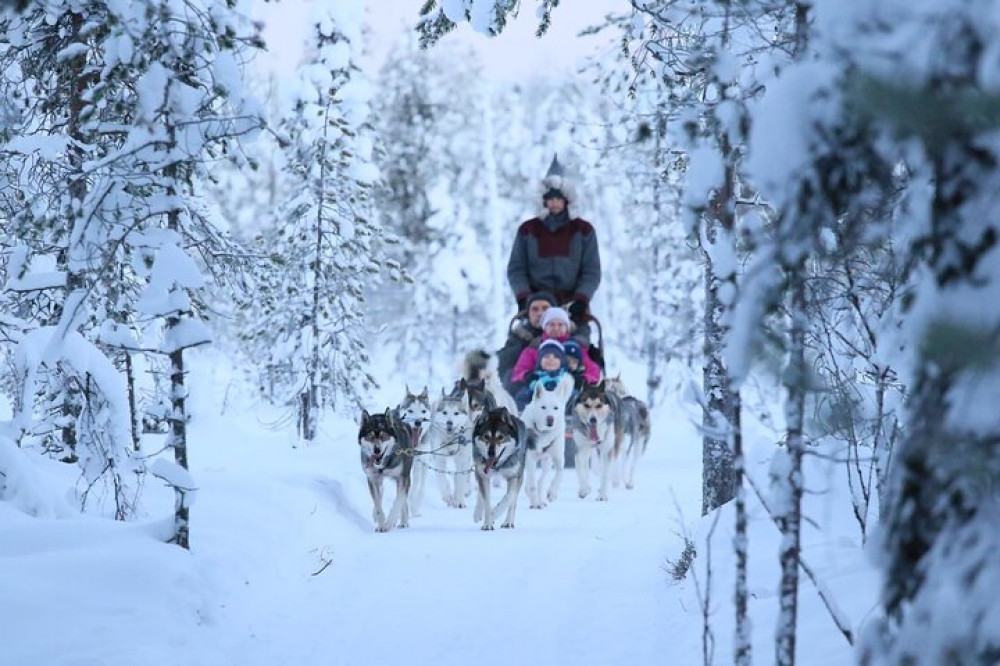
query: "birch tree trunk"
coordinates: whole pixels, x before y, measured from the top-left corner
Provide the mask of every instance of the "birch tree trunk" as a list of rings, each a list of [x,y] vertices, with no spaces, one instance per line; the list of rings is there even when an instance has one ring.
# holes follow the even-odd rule
[[[170,401],[169,428],[167,447],[173,450],[176,464],[186,471],[189,470],[187,451],[186,428],[187,423],[184,351],[183,346],[169,352]],[[190,549],[190,517],[186,494],[186,490],[175,485],[174,537],[169,541],[185,549]],[[171,207],[167,214],[167,228],[180,234],[180,210],[178,200],[179,165],[171,162],[164,170],[167,198],[171,203]],[[175,312],[166,317],[165,326],[167,332],[178,327],[181,323],[181,312]],[[171,145],[176,145],[175,128],[172,124],[168,124],[168,134]]]
[[[783,382],[786,390],[786,435],[785,450],[776,454],[772,469],[772,486],[776,519],[782,538],[779,550],[781,573],[779,588],[779,613],[776,631],[776,654],[775,663],[779,666],[793,666],[795,662],[797,625],[797,604],[799,577],[802,481],[803,429],[807,368],[805,356],[805,337],[807,322],[804,264],[800,263],[789,271],[789,355]]]

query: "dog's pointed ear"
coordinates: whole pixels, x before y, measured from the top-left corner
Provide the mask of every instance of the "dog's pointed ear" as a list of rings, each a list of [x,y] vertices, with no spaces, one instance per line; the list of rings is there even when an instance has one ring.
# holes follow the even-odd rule
[[[459,386],[462,392],[463,391],[468,391],[468,383],[464,377],[459,381]]]
[[[362,424],[363,424],[369,421],[371,417],[367,410],[363,409],[362,410],[361,418]]]
[[[418,397],[426,400],[428,397],[428,389],[427,385],[425,385],[422,392]]]
[[[405,391],[407,396],[412,396],[414,395],[411,391],[407,383],[404,384]]]
[[[534,398],[537,399],[541,397],[546,389],[540,381],[536,386],[534,393]]]
[[[391,408],[387,407],[385,411],[384,415],[387,419],[391,419],[392,417],[392,413]]]
[[[597,385],[597,389],[600,391],[604,392],[605,390],[605,381],[603,378]]]

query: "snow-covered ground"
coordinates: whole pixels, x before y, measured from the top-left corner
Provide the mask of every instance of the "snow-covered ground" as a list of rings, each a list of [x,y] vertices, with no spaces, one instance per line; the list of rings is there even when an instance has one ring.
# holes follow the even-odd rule
[[[323,422],[320,442],[296,448],[286,429],[275,427],[280,415],[255,403],[218,361],[205,354],[192,381],[195,417],[190,430],[190,463],[200,491],[192,511],[191,553],[157,541],[168,530],[173,498],[151,478],[147,480],[146,522],[127,524],[74,516],[66,497],[75,480],[69,466],[39,461],[16,450],[1,451],[8,468],[18,470],[19,501],[0,502],[0,664],[45,666],[354,665],[435,664],[701,664],[702,660],[702,601],[708,582],[715,664],[732,663],[732,512],[728,506],[716,517],[700,518],[700,440],[689,419],[692,408],[673,396],[653,412],[653,438],[632,491],[616,488],[607,504],[576,497],[576,471],[567,469],[559,499],[543,511],[530,510],[522,495],[516,529],[481,533],[469,510],[446,509],[430,483],[423,513],[408,530],[374,533],[370,501],[357,456],[356,423],[332,416]],[[854,631],[862,627],[874,602],[878,582],[862,553],[860,534],[845,499],[843,472],[810,471],[806,558]],[[756,660],[770,662],[777,602],[777,533],[756,501],[751,504],[750,583]],[[852,653],[808,581],[802,581],[799,658],[801,664],[850,664]],[[665,570],[683,549],[683,533],[694,539],[699,552],[692,575],[676,583]],[[764,483],[772,442],[761,439],[751,446],[751,471]],[[49,502],[37,518],[22,512],[36,495]],[[625,378],[640,387],[642,375],[626,369]],[[384,395],[403,390],[388,382]]]

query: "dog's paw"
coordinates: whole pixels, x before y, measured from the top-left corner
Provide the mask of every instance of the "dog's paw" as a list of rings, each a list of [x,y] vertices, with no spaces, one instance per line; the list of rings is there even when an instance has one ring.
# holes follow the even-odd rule
[[[387,532],[391,529],[388,525],[384,524],[379,524],[378,526],[377,524],[375,531],[378,533],[383,533]]]
[[[590,490],[589,486],[588,488],[582,488],[578,491],[578,495],[581,499],[585,498],[589,495],[590,491]]]
[[[459,500],[459,501],[455,503],[454,508],[463,509],[467,508],[467,503],[463,500]]]
[[[626,482],[625,487],[626,489],[630,490],[634,489],[634,482],[630,481]]]
[[[547,499],[551,502],[552,502],[556,501],[558,494],[555,490],[549,490],[547,494]]]
[[[492,523],[484,523],[481,529],[484,531],[493,531],[494,527]]]
[[[596,501],[606,502],[609,498],[608,499],[608,494],[605,492],[599,492],[597,498],[596,496]]]
[[[511,521],[505,521],[505,522],[501,524],[501,528],[504,529],[513,529],[515,524]]]

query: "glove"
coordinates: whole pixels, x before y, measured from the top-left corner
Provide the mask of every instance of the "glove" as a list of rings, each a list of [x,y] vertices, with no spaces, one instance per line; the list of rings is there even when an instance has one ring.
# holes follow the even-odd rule
[[[568,306],[568,311],[572,319],[576,321],[581,321],[587,313],[587,305],[586,301],[580,300],[575,300]]]
[[[527,303],[528,297],[526,296],[521,296],[516,299],[517,306],[518,312],[522,312],[526,311],[527,307]]]

